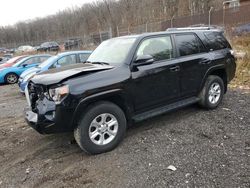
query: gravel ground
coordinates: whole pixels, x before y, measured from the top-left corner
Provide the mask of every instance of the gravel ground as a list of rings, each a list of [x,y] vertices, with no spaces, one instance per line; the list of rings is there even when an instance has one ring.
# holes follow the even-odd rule
[[[26,104],[24,96],[19,93],[17,86],[0,86],[0,187],[117,187],[250,187],[250,95],[248,91],[234,89],[228,91],[221,106],[217,110],[209,111],[199,109],[196,105],[142,122],[129,129],[126,137],[120,146],[111,152],[94,156],[90,156],[81,151],[74,141],[72,134],[41,135],[28,127],[23,119],[22,111]],[[169,165],[176,167],[175,171],[168,170]]]

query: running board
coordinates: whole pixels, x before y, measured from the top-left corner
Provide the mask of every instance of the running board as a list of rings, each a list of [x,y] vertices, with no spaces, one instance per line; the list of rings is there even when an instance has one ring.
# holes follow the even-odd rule
[[[197,97],[192,97],[190,98],[173,103],[162,107],[159,107],[155,109],[136,115],[132,118],[135,122],[138,122],[149,118],[163,114],[180,108],[193,104],[199,101],[200,99]]]

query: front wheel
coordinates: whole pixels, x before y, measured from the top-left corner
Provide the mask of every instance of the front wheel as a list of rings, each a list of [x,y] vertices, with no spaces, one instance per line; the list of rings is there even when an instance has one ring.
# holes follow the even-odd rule
[[[13,73],[10,73],[6,75],[5,78],[5,82],[8,84],[13,84],[17,83],[18,79],[18,76],[17,75]]]
[[[126,130],[126,118],[124,112],[116,105],[112,103],[108,102],[98,102],[88,107],[84,113],[77,127],[74,132],[75,139],[81,149],[91,154],[97,154],[107,152],[113,149],[121,142],[124,137]]]
[[[208,109],[214,109],[218,107],[218,106],[221,102],[222,101],[225,89],[224,83],[222,79],[219,76],[211,75],[207,78],[207,80],[199,96],[200,98],[200,103],[199,101],[200,106],[204,107]]]

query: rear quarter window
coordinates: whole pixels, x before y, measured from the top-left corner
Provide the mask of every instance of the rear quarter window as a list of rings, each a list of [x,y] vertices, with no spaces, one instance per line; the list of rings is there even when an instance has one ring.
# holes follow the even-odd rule
[[[204,34],[207,40],[208,46],[210,50],[218,50],[227,48],[231,48],[230,44],[228,42],[221,32],[205,32]]]
[[[192,34],[177,34],[175,37],[176,44],[179,51],[180,56],[185,56],[197,54],[201,53],[206,52],[205,48],[198,37],[196,35],[191,33]]]

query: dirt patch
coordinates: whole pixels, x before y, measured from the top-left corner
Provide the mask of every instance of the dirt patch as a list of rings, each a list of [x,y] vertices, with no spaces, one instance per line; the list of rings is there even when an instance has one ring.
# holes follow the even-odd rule
[[[129,129],[126,138],[118,148],[111,152],[95,156],[90,156],[81,151],[74,141],[73,134],[41,135],[26,125],[22,113],[26,103],[24,96],[19,94],[17,86],[0,86],[0,187],[117,187],[216,187],[250,187],[250,94],[244,90],[230,89],[226,95],[221,106],[217,110],[208,111],[200,109],[196,105],[142,122]],[[170,165],[176,166],[177,170],[173,171],[166,169]]]

